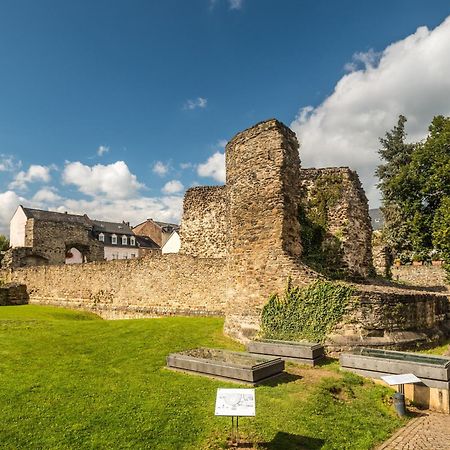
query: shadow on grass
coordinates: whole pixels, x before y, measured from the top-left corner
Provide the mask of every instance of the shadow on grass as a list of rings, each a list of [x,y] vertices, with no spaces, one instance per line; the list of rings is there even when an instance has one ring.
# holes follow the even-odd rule
[[[339,360],[335,358],[332,358],[327,356],[318,361],[318,362],[315,367],[323,367],[332,365],[336,365],[336,363],[339,363]]]
[[[283,372],[283,373],[274,377],[272,377],[266,380],[261,381],[258,385],[268,386],[273,387],[283,384],[294,382],[302,378],[300,375],[295,374],[287,372]]]
[[[278,432],[275,437],[271,442],[263,443],[259,443],[259,448],[266,450],[316,450],[320,449],[324,446],[325,442],[324,440],[320,439],[283,432]]]

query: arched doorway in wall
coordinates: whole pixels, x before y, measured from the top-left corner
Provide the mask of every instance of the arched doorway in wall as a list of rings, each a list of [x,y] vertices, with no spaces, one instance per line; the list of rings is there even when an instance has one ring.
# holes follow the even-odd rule
[[[72,247],[66,250],[65,259],[65,264],[79,264],[84,262],[84,256],[82,252],[75,247]]]
[[[87,258],[89,254],[89,246],[85,245],[74,242],[66,243],[65,264],[78,264],[82,263],[87,262]]]

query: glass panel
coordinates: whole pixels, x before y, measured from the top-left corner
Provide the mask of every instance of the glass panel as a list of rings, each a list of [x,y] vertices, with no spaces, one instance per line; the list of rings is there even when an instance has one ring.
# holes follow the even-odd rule
[[[385,350],[380,350],[363,348],[352,351],[351,353],[360,355],[364,356],[395,360],[419,363],[434,365],[445,367],[450,366],[450,359],[446,358],[419,354],[417,353],[397,352]]]
[[[277,359],[272,357],[261,357],[249,355],[237,352],[234,352],[216,349],[202,348],[184,351],[179,354],[207,360],[208,360],[226,365],[230,365],[235,367],[250,368],[266,362],[272,359]]]

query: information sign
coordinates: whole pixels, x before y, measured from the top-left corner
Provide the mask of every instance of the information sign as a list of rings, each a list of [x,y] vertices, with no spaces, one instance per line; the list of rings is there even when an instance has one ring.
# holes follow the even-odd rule
[[[217,392],[215,410],[215,416],[226,416],[237,417],[254,416],[256,415],[255,408],[255,389],[229,389],[219,388]]]
[[[400,375],[396,375],[382,376],[381,379],[391,386],[394,385],[400,385],[412,383],[420,383],[421,381],[420,379],[413,374],[398,374]]]

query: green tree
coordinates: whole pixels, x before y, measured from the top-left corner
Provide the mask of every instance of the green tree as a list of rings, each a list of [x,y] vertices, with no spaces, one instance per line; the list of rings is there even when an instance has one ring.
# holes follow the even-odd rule
[[[423,257],[439,250],[446,260],[448,268],[450,261],[449,237],[450,205],[450,117],[436,116],[429,127],[429,134],[423,142],[408,145],[404,141],[406,136],[404,128],[406,119],[401,115],[397,126],[381,140],[382,148],[379,153],[386,162],[378,168],[376,173],[380,180],[379,186],[383,197],[383,210],[386,222],[385,240],[399,257],[408,251]]]
[[[433,224],[433,242],[437,251],[440,252],[441,257],[445,260],[446,264],[445,265],[449,282],[450,280],[450,197],[446,196],[442,202],[434,217]]]
[[[4,235],[0,235],[0,251],[5,251],[9,248],[10,244],[8,239]]]
[[[395,256],[398,256],[405,252],[412,251],[412,244],[407,223],[407,214],[403,206],[402,201],[408,192],[404,185],[407,172],[405,169],[410,164],[412,155],[414,148],[414,144],[405,143],[406,136],[405,125],[407,118],[400,114],[397,125],[392,130],[387,132],[384,138],[380,138],[381,147],[379,150],[379,155],[385,163],[377,167],[376,174],[380,181],[378,186],[382,194],[382,210],[385,220],[385,226],[383,232],[383,238],[386,243],[391,249]]]

